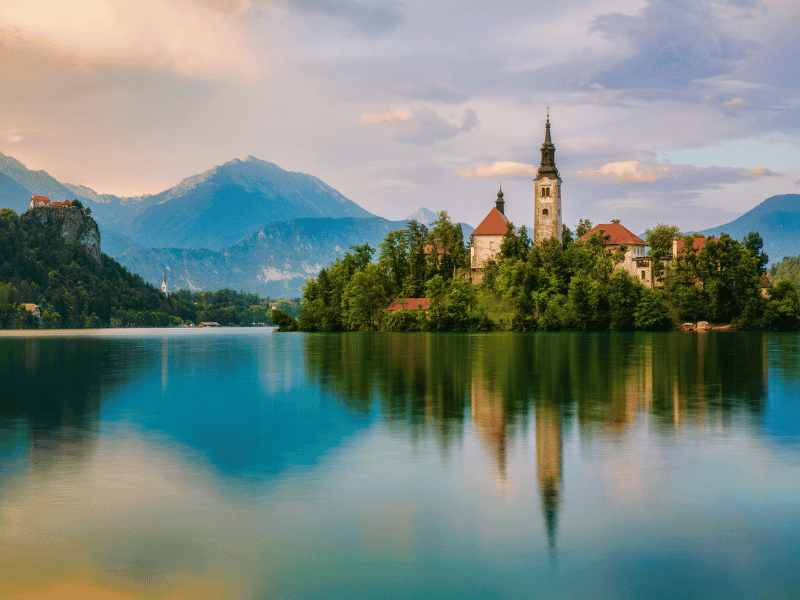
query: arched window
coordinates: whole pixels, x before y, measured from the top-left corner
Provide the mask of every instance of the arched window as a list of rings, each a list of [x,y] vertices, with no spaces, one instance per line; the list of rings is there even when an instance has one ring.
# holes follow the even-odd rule
[[[548,210],[549,209],[545,208],[542,213],[545,216],[549,215],[548,214]]]
[[[544,188],[542,188],[542,196],[545,197],[549,197],[550,195],[550,188],[546,187]]]

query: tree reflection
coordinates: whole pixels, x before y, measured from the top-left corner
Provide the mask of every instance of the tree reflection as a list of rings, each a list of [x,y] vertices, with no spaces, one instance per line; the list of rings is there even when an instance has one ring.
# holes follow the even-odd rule
[[[112,342],[99,338],[49,337],[0,338],[0,387],[4,397],[0,405],[0,426],[0,435],[12,435],[17,439],[27,438],[29,446],[28,458],[34,467],[45,468],[54,461],[63,459],[82,462],[91,454],[98,425],[102,395],[127,379],[126,373],[136,369],[136,364],[128,364],[124,370],[117,361],[119,341]],[[128,358],[135,363],[146,360],[141,351]],[[20,437],[20,431],[27,431],[27,435]]]
[[[537,474],[548,544],[554,557],[559,508],[563,496],[562,471],[563,432],[577,421],[579,436],[588,440],[597,435],[618,440],[641,416],[650,416],[646,423],[674,436],[680,423],[712,421],[729,424],[735,417],[756,425],[765,409],[768,352],[762,333],[676,334],[631,333],[467,334],[381,334],[311,335],[306,338],[306,374],[328,395],[359,412],[379,411],[390,431],[415,439],[424,425],[437,436],[443,450],[465,434],[465,420],[492,459],[500,488],[506,485],[509,451],[516,435],[526,435],[531,419],[535,426]]]

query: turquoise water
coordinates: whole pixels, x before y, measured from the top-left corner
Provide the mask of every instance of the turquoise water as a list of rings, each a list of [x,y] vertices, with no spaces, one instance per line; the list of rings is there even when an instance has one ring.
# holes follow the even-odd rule
[[[800,530],[800,335],[733,333],[608,334],[278,334],[259,329],[117,331],[0,335],[0,597],[17,598],[656,598],[797,598],[800,594],[797,560]]]

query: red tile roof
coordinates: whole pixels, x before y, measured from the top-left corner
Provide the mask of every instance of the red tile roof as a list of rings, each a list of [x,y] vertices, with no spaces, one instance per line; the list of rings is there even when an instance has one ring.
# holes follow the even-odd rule
[[[423,253],[426,255],[431,254],[434,250],[435,245],[436,251],[440,254],[444,254],[445,251],[443,247],[437,244],[430,243],[432,244],[426,244],[423,248]]]
[[[389,311],[406,310],[428,310],[431,301],[427,298],[402,298],[394,300],[388,308]]]
[[[73,206],[71,202],[67,201],[62,201],[64,202],[51,202],[50,205],[52,207],[71,207]]]
[[[495,206],[486,217],[473,232],[473,235],[502,235],[508,230],[507,226],[508,220],[504,214],[501,213]]]
[[[583,242],[587,241],[592,234],[599,233],[602,229],[605,235],[609,235],[611,237],[605,244],[612,245],[622,245],[620,244],[645,246],[647,243],[619,223],[611,223],[609,224],[601,224],[597,225],[578,239],[578,241]]]
[[[50,202],[50,199],[47,197],[38,195],[34,195],[32,198],[32,200],[40,201],[44,201],[48,203]]]
[[[717,238],[693,237],[693,247],[696,253],[698,252],[704,247],[707,240],[717,241],[720,239]],[[681,253],[683,246],[683,238],[677,240],[676,253]]]

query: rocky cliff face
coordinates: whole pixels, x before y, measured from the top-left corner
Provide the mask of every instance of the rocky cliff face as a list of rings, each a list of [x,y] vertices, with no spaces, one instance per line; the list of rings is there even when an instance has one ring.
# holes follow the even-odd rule
[[[98,225],[91,216],[87,215],[79,208],[38,207],[29,210],[33,217],[43,225],[54,219],[61,220],[61,236],[68,242],[79,243],[85,246],[96,261],[101,262],[101,239]]]

